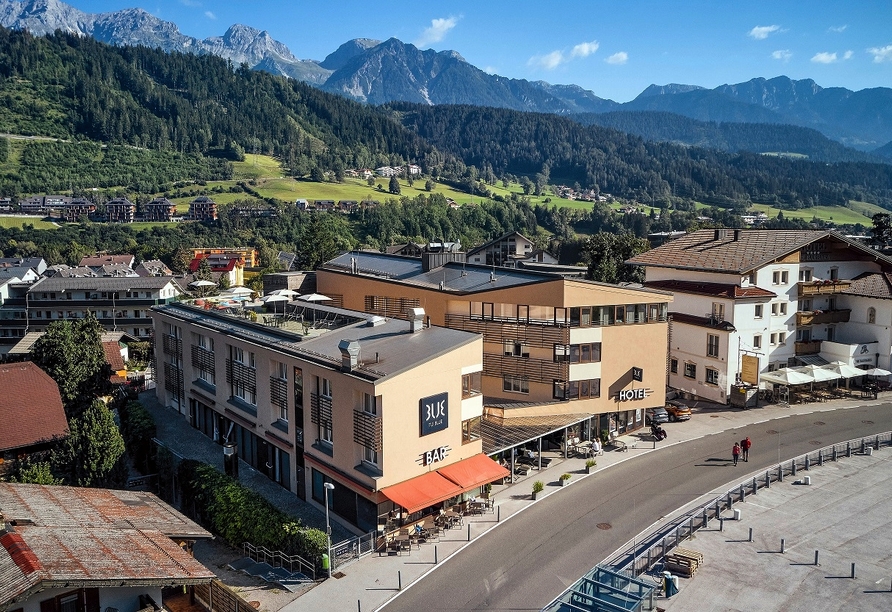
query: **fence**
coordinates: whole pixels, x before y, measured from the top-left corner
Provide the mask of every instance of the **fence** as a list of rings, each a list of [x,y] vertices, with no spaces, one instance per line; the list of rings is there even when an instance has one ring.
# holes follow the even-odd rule
[[[205,584],[199,584],[194,587],[195,598],[203,604],[205,608],[211,612],[255,612],[255,609],[230,588],[216,578],[212,582]]]
[[[332,569],[338,568],[375,551],[376,532],[371,531],[366,534],[354,537],[332,545],[331,553],[332,561]]]
[[[267,563],[273,567],[278,567],[287,568],[292,573],[299,572],[315,581],[316,579],[316,570],[314,564],[304,559],[298,555],[289,555],[281,551],[272,551],[262,546],[256,546],[250,543],[246,542],[242,544],[245,556],[250,558],[259,563]]]
[[[777,467],[766,470],[764,474],[743,482],[712,500],[674,519],[668,524],[626,543],[616,553],[601,564],[615,571],[627,572],[633,578],[651,570],[664,556],[697,531],[706,527],[710,521],[719,519],[722,512],[732,509],[734,503],[743,502],[747,495],[756,494],[760,488],[769,488],[773,482],[782,482],[785,477],[795,477],[799,471],[806,471],[815,465],[822,465],[826,461],[836,461],[841,457],[850,457],[853,453],[868,454],[884,446],[892,446],[892,431],[873,436],[855,439],[825,447],[799,456],[791,460],[780,463]]]

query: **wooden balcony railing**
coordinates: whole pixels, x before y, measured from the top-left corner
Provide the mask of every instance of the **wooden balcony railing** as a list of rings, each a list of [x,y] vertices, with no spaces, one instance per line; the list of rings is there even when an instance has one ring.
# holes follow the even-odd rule
[[[818,311],[805,311],[796,313],[796,322],[798,326],[834,323],[838,323],[849,322],[851,311],[850,309],[838,309],[840,310]]]
[[[825,281],[810,281],[798,283],[798,291],[800,296],[838,294],[850,287],[852,281],[844,280],[827,280]]]
[[[812,340],[814,341],[802,342],[795,342],[795,355],[806,355],[819,354],[821,347],[821,340]]]

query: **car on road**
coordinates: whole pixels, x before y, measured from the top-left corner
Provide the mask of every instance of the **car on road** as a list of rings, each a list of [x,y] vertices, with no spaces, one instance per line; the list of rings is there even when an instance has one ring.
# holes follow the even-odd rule
[[[691,418],[692,412],[689,406],[678,400],[668,400],[664,409],[668,412],[668,420],[672,422],[688,420]]]
[[[648,408],[645,412],[645,423],[646,425],[667,423],[670,419],[669,413],[665,408],[659,407],[654,408]]]

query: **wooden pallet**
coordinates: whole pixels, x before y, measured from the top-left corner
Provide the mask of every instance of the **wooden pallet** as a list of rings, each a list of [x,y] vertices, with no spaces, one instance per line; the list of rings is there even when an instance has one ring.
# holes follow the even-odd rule
[[[689,549],[677,548],[665,557],[665,566],[668,571],[688,578],[693,577],[699,567],[703,565],[704,558],[703,554]]]

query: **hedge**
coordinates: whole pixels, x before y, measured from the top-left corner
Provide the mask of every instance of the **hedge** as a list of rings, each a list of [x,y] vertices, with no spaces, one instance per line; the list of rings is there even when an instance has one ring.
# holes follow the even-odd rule
[[[192,460],[185,460],[180,465],[178,473],[184,504],[192,508],[185,508],[207,528],[219,535],[233,547],[240,548],[244,542],[291,554],[295,554],[319,564],[322,554],[327,550],[327,536],[322,530],[303,527],[298,519],[289,516],[276,508],[260,495],[210,465]]]

